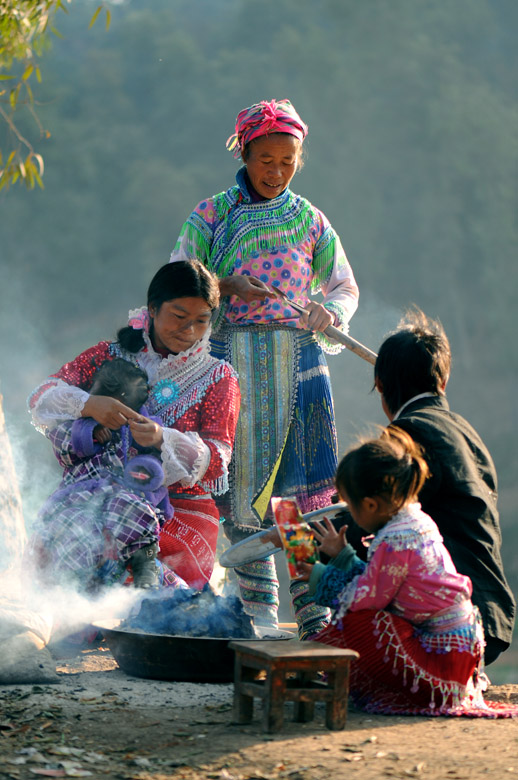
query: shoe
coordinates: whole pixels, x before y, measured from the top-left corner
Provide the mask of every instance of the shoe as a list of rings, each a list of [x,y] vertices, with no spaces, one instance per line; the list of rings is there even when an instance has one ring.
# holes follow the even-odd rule
[[[157,543],[153,543],[136,551],[131,557],[128,562],[131,566],[135,588],[150,589],[155,589],[159,587],[159,571],[155,559],[158,552],[158,547]]]

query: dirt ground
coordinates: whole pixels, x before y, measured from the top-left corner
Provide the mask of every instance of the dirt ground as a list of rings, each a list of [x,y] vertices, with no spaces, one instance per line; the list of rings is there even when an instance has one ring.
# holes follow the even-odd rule
[[[318,705],[312,723],[294,723],[287,703],[283,730],[271,736],[262,731],[259,710],[250,726],[232,723],[232,684],[176,683],[135,678],[120,670],[108,649],[102,644],[58,661],[59,683],[52,685],[0,686],[0,778],[22,780],[38,777],[85,777],[130,780],[161,780],[205,778],[213,780],[322,780],[334,777],[348,777],[360,779],[417,777],[426,780],[480,780],[489,776],[496,779],[518,776],[518,719],[413,718],[366,715],[350,707],[345,730],[334,732],[325,729],[323,705]],[[487,698],[518,703],[518,684],[491,686]]]

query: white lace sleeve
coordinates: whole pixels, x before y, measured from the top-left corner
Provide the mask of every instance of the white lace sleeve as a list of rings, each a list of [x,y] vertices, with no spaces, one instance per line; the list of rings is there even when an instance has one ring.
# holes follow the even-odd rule
[[[77,387],[68,384],[62,380],[51,378],[42,383],[30,396],[38,398],[30,410],[32,417],[32,423],[42,433],[67,420],[78,419],[81,415],[82,410],[89,397],[89,393]],[[39,394],[40,388],[44,387],[50,383],[53,383]]]
[[[166,485],[171,485],[179,481],[184,487],[192,487],[202,479],[210,463],[211,451],[196,432],[181,432],[172,428],[163,428],[163,443],[161,449],[162,460]]]

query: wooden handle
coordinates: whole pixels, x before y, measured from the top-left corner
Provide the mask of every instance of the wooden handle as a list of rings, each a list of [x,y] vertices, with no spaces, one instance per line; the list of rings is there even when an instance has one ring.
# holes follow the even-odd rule
[[[344,345],[345,347],[373,365],[376,363],[377,354],[353,338],[344,333],[333,325],[329,325],[324,331],[325,335],[334,340]],[[305,314],[309,316],[309,312],[304,307],[288,298],[286,294],[276,288],[271,291],[273,295],[281,297],[289,305],[301,314]]]
[[[330,325],[325,329],[324,333],[330,338],[340,343],[366,361],[374,365],[376,361],[377,354],[353,338],[343,332],[334,326]]]

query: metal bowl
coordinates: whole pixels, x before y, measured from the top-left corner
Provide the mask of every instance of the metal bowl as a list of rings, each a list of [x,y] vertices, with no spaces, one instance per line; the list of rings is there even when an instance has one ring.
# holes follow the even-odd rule
[[[268,539],[268,535],[272,533],[272,526],[253,534],[247,538],[227,548],[221,555],[219,559],[219,564],[226,568],[239,566],[266,558],[279,552],[283,548]],[[310,523],[317,521],[322,521],[324,517],[331,519],[347,506],[344,502],[339,502],[302,515],[304,521]]]
[[[225,683],[233,681],[234,663],[234,652],[228,646],[230,641],[239,641],[225,638],[178,636],[124,630],[120,625],[120,619],[98,621],[94,626],[100,630],[119,667],[128,674],[139,677],[172,681]],[[294,639],[294,633],[279,629],[255,627],[261,639]]]

